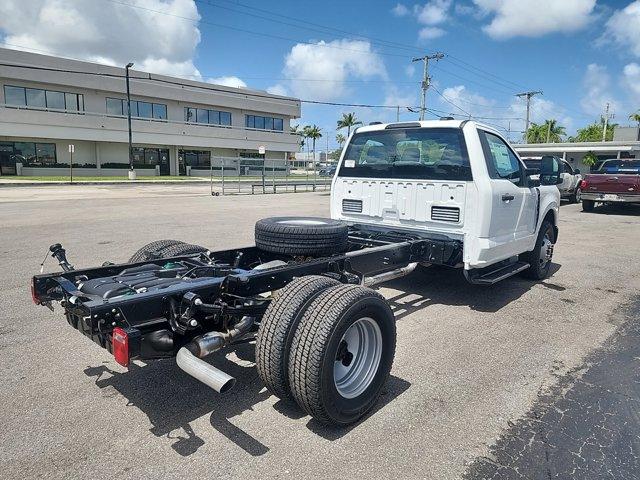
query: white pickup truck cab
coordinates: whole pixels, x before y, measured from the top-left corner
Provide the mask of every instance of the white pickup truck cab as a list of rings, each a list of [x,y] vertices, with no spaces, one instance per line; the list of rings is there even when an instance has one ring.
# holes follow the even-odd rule
[[[439,120],[368,125],[355,130],[343,151],[332,184],[331,217],[348,223],[384,227],[434,238],[458,239],[463,245],[461,260],[457,266],[465,268],[465,278],[474,283],[494,283],[522,271],[532,278],[541,279],[547,277],[558,230],[560,168],[556,159],[549,157],[536,172],[528,170],[517,154],[501,134],[492,127],[471,121]]]

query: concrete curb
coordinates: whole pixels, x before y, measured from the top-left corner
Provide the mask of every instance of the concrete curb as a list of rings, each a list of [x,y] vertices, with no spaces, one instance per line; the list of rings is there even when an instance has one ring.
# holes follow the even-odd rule
[[[132,181],[125,180],[121,181],[81,181],[70,183],[71,182],[53,181],[23,182],[0,182],[0,188],[13,187],[53,186],[73,186],[77,185],[81,186],[94,185],[107,185],[111,186],[116,185],[125,186],[148,185],[209,185],[210,181],[206,180],[200,181],[193,180],[187,181],[182,180],[170,181],[138,181],[140,180]]]

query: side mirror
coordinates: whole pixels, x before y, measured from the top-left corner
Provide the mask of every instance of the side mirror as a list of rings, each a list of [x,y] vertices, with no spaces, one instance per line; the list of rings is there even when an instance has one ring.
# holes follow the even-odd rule
[[[562,179],[560,175],[560,164],[556,158],[552,156],[543,156],[541,160],[540,173],[540,185],[557,185],[562,183]]]
[[[577,174],[581,174],[581,171],[578,169],[574,169],[574,173]]]
[[[526,168],[525,172],[526,178],[527,176],[528,186],[531,187],[536,187],[540,186],[540,173],[539,169],[531,168]]]

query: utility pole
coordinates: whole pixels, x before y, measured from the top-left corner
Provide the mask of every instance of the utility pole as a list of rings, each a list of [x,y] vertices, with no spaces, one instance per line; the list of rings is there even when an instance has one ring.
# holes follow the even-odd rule
[[[129,162],[130,169],[129,170],[129,180],[135,180],[135,173],[133,165],[132,133],[131,118],[131,107],[130,92],[129,73],[129,69],[134,65],[132,61],[125,66],[126,80],[127,107],[128,130]]]
[[[437,61],[444,58],[444,54],[439,52],[431,55],[426,55],[422,57],[413,58],[412,61],[413,62],[423,61],[423,79],[421,85],[422,94],[420,112],[420,121],[424,120],[426,109],[426,94],[431,82],[431,78],[428,74],[428,66],[429,60],[435,60]]]
[[[609,119],[614,118],[615,114],[609,114],[610,104],[609,102],[606,103],[604,119],[603,132],[602,141],[605,142],[606,140],[606,136],[608,124]]]
[[[525,138],[525,143],[528,143],[528,133],[530,121],[530,105],[532,97],[538,94],[543,94],[543,91],[527,91],[529,92],[524,92],[514,95],[521,98],[525,97],[527,102],[526,109],[526,117]]]

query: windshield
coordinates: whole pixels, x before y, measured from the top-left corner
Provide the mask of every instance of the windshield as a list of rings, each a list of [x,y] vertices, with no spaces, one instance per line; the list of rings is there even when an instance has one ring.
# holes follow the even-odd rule
[[[626,174],[640,174],[640,160],[610,160],[604,162],[597,171],[597,173]]]
[[[399,179],[472,180],[471,171],[463,134],[460,128],[411,128],[409,129],[392,129],[358,133],[354,134],[346,150],[338,176]]]

